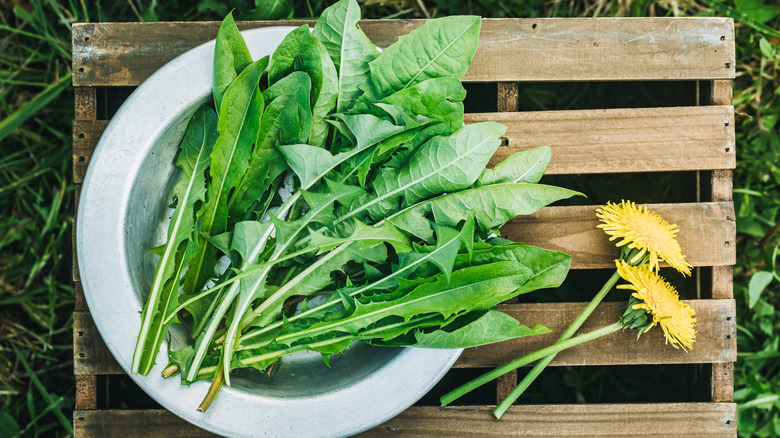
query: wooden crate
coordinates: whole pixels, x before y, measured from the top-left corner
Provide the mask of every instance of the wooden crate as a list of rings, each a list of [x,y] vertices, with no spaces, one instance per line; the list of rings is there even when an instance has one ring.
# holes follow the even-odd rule
[[[509,126],[495,161],[517,150],[551,144],[554,153],[548,173],[555,175],[684,172],[695,175],[695,184],[680,189],[693,193],[691,202],[650,206],[680,227],[680,244],[695,268],[696,298],[690,301],[698,317],[696,345],[689,354],[664,346],[661,330],[656,328],[637,341],[634,332],[620,332],[558,355],[552,366],[699,364],[709,392],[704,402],[537,405],[514,405],[500,422],[491,417],[492,405],[444,407],[418,405],[363,435],[416,436],[561,436],[654,435],[735,436],[737,408],[733,402],[733,363],[736,359],[736,327],[731,265],[735,263],[735,215],[732,200],[732,170],[735,166],[735,142],[731,88],[735,67],[734,28],[730,18],[623,18],[619,19],[483,19],[480,46],[464,81],[470,83],[497,83],[496,112],[467,114],[467,121],[496,120]],[[90,156],[118,99],[140,83],[163,64],[183,52],[215,37],[219,22],[190,23],[112,23],[73,25],[73,60],[76,118],[74,122],[73,174],[77,199]],[[212,436],[161,409],[107,409],[104,393],[110,390],[109,376],[123,373],[107,350],[90,317],[74,265],[77,302],[74,317],[74,370],[77,386],[74,426],[76,436]],[[696,94],[685,107],[518,112],[520,85],[527,82],[570,82],[575,81],[690,81]],[[589,270],[613,267],[614,248],[597,228],[593,206],[546,207],[537,214],[510,222],[503,231],[509,238],[573,254],[572,270]],[[465,351],[455,368],[490,368],[555,341],[586,303],[502,304],[503,309],[525,323],[545,322],[554,333]],[[423,21],[368,21],[360,25],[379,47],[385,47]],[[621,303],[604,303],[582,328],[583,332],[617,321]],[[515,386],[517,373],[499,379],[495,395],[499,400]],[[239,28],[299,24],[304,22],[239,22]]]

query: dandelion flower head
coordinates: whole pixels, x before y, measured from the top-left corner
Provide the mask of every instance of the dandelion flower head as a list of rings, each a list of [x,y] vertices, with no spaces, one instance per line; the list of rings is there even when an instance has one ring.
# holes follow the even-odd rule
[[[685,257],[676,238],[678,231],[677,225],[670,224],[659,215],[643,206],[638,206],[634,203],[629,201],[621,201],[620,204],[610,203],[596,210],[597,217],[604,223],[597,226],[611,236],[609,240],[623,239],[616,244],[619,248],[627,244],[629,249],[635,249],[639,251],[636,256],[632,258],[631,263],[637,263],[646,253],[649,257],[649,263],[652,270],[658,271],[660,261],[664,261],[685,275],[690,275],[692,266],[685,261]]]
[[[616,263],[619,275],[631,284],[618,285],[617,288],[633,290],[632,296],[638,299],[641,303],[633,305],[633,309],[643,309],[652,316],[653,322],[646,328],[645,332],[655,325],[659,325],[663,329],[666,341],[676,348],[682,347],[686,351],[690,350],[695,339],[695,311],[686,303],[680,301],[678,293],[671,285],[646,265],[635,267],[619,259]]]

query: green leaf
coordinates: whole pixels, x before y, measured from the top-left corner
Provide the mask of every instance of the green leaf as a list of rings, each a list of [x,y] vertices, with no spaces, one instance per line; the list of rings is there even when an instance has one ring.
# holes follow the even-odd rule
[[[405,166],[398,170],[387,168],[380,170],[371,185],[375,195],[371,198],[359,201],[349,213],[338,219],[340,221],[365,211],[374,221],[398,210],[399,205],[404,208],[436,194],[461,190],[474,183],[499,145],[498,137],[505,132],[506,126],[492,122],[484,122],[465,126],[450,136],[446,137],[435,137],[415,151]]]
[[[308,139],[310,133],[312,118],[310,99],[311,80],[305,72],[293,72],[275,83],[263,92],[263,97],[266,102],[270,102],[264,112],[261,120],[257,138],[257,148],[264,149],[279,145],[302,143]]]
[[[169,223],[166,244],[158,262],[150,292],[142,314],[142,324],[132,363],[132,372],[147,374],[152,367],[162,339],[160,332],[165,333],[161,324],[173,295],[178,292],[178,281],[182,266],[195,256],[186,251],[186,256],[177,263],[177,253],[183,244],[189,248],[185,242],[194,240],[195,234],[195,208],[206,199],[206,180],[205,173],[216,139],[217,118],[213,110],[204,105],[194,115],[188,123],[175,165],[182,170],[182,177],[173,189],[173,197],[176,201],[176,207]],[[175,282],[175,287],[166,285]]]
[[[406,109],[412,113],[425,116],[443,122],[447,124],[451,133],[463,126],[464,116],[463,100],[466,96],[466,92],[459,80],[454,78],[433,78],[421,82],[412,87],[403,89],[382,99],[382,103],[395,105]]]
[[[312,111],[313,115],[311,133],[308,144],[319,146],[325,145],[331,125],[325,119],[336,107],[339,94],[338,72],[324,45],[317,39],[313,38],[316,43],[320,53],[322,77],[322,86],[315,104]]]
[[[258,135],[260,115],[263,107],[263,97],[258,88],[259,79],[268,62],[269,58],[265,57],[246,68],[228,88],[223,99],[226,104],[222,106],[218,127],[219,135],[212,152],[210,173],[212,178],[208,201],[205,205],[201,221],[201,233],[207,237],[227,231],[227,204],[229,194],[239,183],[249,165],[252,148]]]
[[[0,141],[9,136],[12,132],[54,99],[64,90],[69,87],[73,74],[69,73],[50,85],[34,97],[17,109],[11,114],[0,122]]]
[[[753,274],[750,279],[748,286],[748,304],[750,308],[753,308],[760,298],[763,292],[772,281],[773,277],[772,273],[767,271],[760,271]]]
[[[330,237],[315,231],[311,232],[312,239],[307,243],[307,247],[314,247],[319,248],[318,254],[327,251],[331,250],[344,243],[353,242],[359,242],[361,248],[366,248],[378,245],[384,243],[390,244],[399,253],[412,251],[412,247],[408,237],[394,226],[387,222],[373,226],[368,226],[355,219],[355,228],[353,232],[349,237],[339,238]]]
[[[503,297],[518,289],[527,280],[529,272],[527,268],[512,262],[499,262],[491,264],[467,268],[454,272],[449,280],[442,274],[436,281],[420,285],[404,296],[391,301],[372,302],[365,304],[356,301],[356,310],[349,316],[340,320],[317,323],[307,329],[281,335],[276,338],[277,343],[289,345],[298,340],[309,338],[336,331],[358,336],[361,331],[389,317],[399,317],[407,320],[415,316],[427,314],[440,314],[446,318],[453,315],[493,306]]]
[[[286,0],[254,0],[256,9],[237,14],[238,18],[245,21],[260,20],[280,20],[291,19],[294,9],[288,4]]]
[[[480,16],[453,16],[438,19],[428,20],[420,27],[403,36],[394,44],[383,50],[380,56],[370,63],[370,82],[363,86],[369,102],[376,102],[394,93],[412,87],[431,78],[453,78],[458,79],[464,76],[477,48],[481,22]]]
[[[221,23],[215,43],[214,61],[213,68],[213,92],[215,107],[221,113],[221,104],[226,90],[233,81],[246,67],[252,63],[252,59],[247,46],[236,25],[231,11]]]
[[[325,9],[315,25],[312,35],[323,43],[329,54],[338,72],[338,87],[339,93],[336,106],[336,112],[348,112],[362,92],[358,87],[370,79],[368,63],[378,56],[379,52],[357,25],[360,18],[360,9],[356,0],[340,0],[339,2]]]
[[[770,60],[775,58],[775,53],[774,49],[770,43],[766,39],[762,37],[759,42],[760,51],[764,57],[770,59]]]
[[[531,328],[520,324],[517,319],[499,311],[490,310],[473,320],[473,315],[466,324],[459,324],[457,319],[442,329],[429,332],[415,329],[414,334],[416,342],[410,346],[422,348],[468,348],[522,337],[550,333],[549,329],[541,325],[536,325]]]
[[[268,79],[271,86],[294,71],[301,71],[309,75],[311,82],[311,96],[312,104],[317,101],[322,86],[323,76],[321,55],[320,48],[315,38],[311,36],[308,25],[302,25],[285,36],[283,40],[271,56]]]
[[[496,165],[494,169],[486,169],[474,185],[479,186],[504,183],[536,183],[540,180],[548,166],[552,155],[550,146],[541,146],[533,149],[517,152],[510,155],[504,160]]]
[[[354,243],[342,245],[318,258],[307,266],[303,271],[287,282],[253,310],[251,325],[263,326],[277,318],[281,310],[281,304],[289,297],[295,295],[306,296],[321,290],[332,282],[331,273],[342,269],[345,264],[351,261],[361,263],[366,260],[380,259],[386,257],[386,253],[377,254],[377,249],[384,249],[384,247],[377,246],[366,249],[361,249],[359,244]]]
[[[257,138],[259,125],[257,121],[262,117],[263,99],[258,87],[259,79],[268,62],[268,57],[264,57],[243,70],[228,88],[223,98],[226,105],[222,105],[220,118],[217,128],[219,135],[212,151],[210,172],[211,180],[208,199],[200,213],[200,232],[204,239],[227,231],[229,213],[227,204],[230,196],[240,184],[249,165],[253,145]],[[199,251],[193,261],[193,269],[188,270],[184,280],[189,293],[198,292],[208,280],[215,278],[216,250],[209,244],[199,245]]]
[[[555,201],[568,198],[580,194],[573,191],[557,187],[537,184],[493,184],[452,193],[425,201],[399,212],[388,219],[399,228],[425,240],[429,240],[433,233],[427,216],[434,216],[434,221],[446,220],[458,222],[466,219],[470,211],[474,211],[479,230],[484,234],[499,227],[517,216],[530,214]]]
[[[343,116],[339,118],[352,135],[356,145],[353,149],[334,155],[320,147],[303,144],[293,144],[281,145],[277,148],[282,154],[290,167],[300,178],[302,187],[306,188],[310,187],[338,166],[370,147],[394,135],[416,127],[398,126],[372,115]]]
[[[14,438],[20,436],[21,432],[19,426],[10,413],[4,411],[0,411],[0,435],[5,437]]]

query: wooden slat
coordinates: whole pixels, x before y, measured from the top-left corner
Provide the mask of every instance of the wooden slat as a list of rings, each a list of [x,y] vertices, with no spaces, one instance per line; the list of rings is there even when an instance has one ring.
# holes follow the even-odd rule
[[[729,106],[704,106],[698,107],[620,109],[465,114],[467,123],[491,120],[507,125],[506,146],[499,147],[491,162],[491,166],[517,151],[544,145],[553,147],[552,159],[546,174],[580,174],[731,169],[736,165],[734,130],[725,124],[733,125],[733,108]]]
[[[734,364],[730,363],[712,364],[711,377],[711,399],[715,402],[732,402],[734,397]],[[712,298],[733,298],[733,271],[731,266],[717,266],[712,268]],[[711,179],[711,197],[713,201],[733,201],[733,189],[732,172],[728,170],[717,170],[712,172]],[[732,103],[733,91],[731,81],[727,80],[712,81],[710,103],[714,105],[728,105]],[[734,122],[726,126],[732,134],[735,129]],[[731,248],[735,252],[737,248]]]
[[[600,404],[512,406],[499,422],[492,417],[492,406],[434,407],[412,407],[391,420],[358,436],[363,438],[388,436],[421,437],[523,436],[530,437],[607,437],[630,436],[665,437],[733,437],[736,433],[736,405],[732,403],[656,403],[652,404]],[[149,438],[166,437],[215,437],[165,410],[103,410],[89,411],[79,410],[74,412],[74,434],[85,438],[110,436],[118,438],[143,436]],[[274,431],[257,431],[273,437]]]
[[[595,268],[613,268],[616,255],[615,243],[608,240],[604,232],[596,227],[599,223],[595,215],[596,206],[573,206],[571,207],[545,207],[533,215],[519,217],[506,224],[501,231],[508,239],[546,248],[565,252],[572,255],[572,269]],[[647,204],[648,208],[654,210],[671,223],[676,223],[680,230],[677,237],[687,261],[694,266],[715,266],[734,265],[736,256],[733,250],[736,233],[734,208],[732,203],[684,203],[682,204]]]
[[[697,316],[696,341],[692,350],[686,353],[665,344],[661,328],[652,329],[637,340],[637,333],[632,330],[618,332],[562,352],[556,356],[551,365],[566,366],[591,365],[620,365],[729,362],[736,360],[736,338],[735,305],[733,300],[690,300]],[[541,303],[501,305],[499,309],[518,319],[523,325],[543,324],[551,329],[551,333],[468,349],[461,356],[455,366],[486,368],[498,366],[529,353],[553,344],[582,310],[587,303]],[[602,303],[580,329],[578,335],[612,324],[618,320],[626,301]],[[625,292],[613,292],[617,295],[626,296]]]
[[[97,115],[96,92],[95,88],[89,87],[75,87],[74,90],[75,118],[78,120],[95,120]]]
[[[501,82],[497,84],[497,111],[502,112],[514,112],[519,110],[519,82]],[[517,384],[518,380],[518,370],[512,370],[498,377],[496,384],[496,403],[499,403],[506,398]],[[509,140],[505,138],[502,138],[502,145]],[[516,298],[509,301],[513,303],[518,302]]]
[[[75,404],[75,409],[97,409],[97,377],[94,375],[82,375],[80,376],[75,376],[76,383]]]
[[[124,372],[112,355],[106,346],[94,323],[89,312],[81,311],[77,311],[73,313],[73,326],[74,360],[73,367],[75,376],[90,375],[115,374],[122,374]]]
[[[568,19],[483,19],[480,45],[465,80],[478,82],[545,81],[657,80],[729,79],[735,74],[735,58],[733,20],[725,18],[605,18]],[[216,37],[219,22],[176,23],[81,23],[72,25],[74,86],[136,86],[168,61],[187,50]],[[360,23],[367,35],[380,47],[386,47],[421,24],[422,20],[369,20]],[[266,26],[295,25],[312,22],[282,21],[278,22],[239,22],[239,28],[244,29]]]
[[[499,422],[492,415],[493,406],[435,407],[414,407],[376,428],[358,436],[362,438],[388,436],[401,436],[406,438],[498,436],[549,437],[620,437],[634,436],[653,437],[736,437],[736,405],[731,403],[664,403],[660,404],[588,404],[566,405],[528,405],[511,407]]]
[[[692,300],[691,304],[697,313],[697,340],[691,352],[686,353],[665,345],[661,329],[653,329],[637,341],[635,331],[619,332],[592,342],[583,347],[573,348],[558,355],[551,365],[566,366],[583,365],[728,362],[736,360],[735,307],[733,300]],[[494,367],[533,351],[553,344],[584,307],[586,303],[541,303],[537,304],[502,304],[501,309],[528,326],[542,323],[550,329],[551,333],[466,350],[455,366],[462,368],[476,368]],[[123,372],[105,346],[88,312],[74,312],[74,332],[84,334],[74,337],[74,371],[75,375],[94,374],[119,374]],[[583,333],[617,322],[624,303],[602,303],[579,332]]]
[[[209,438],[217,436],[195,426],[178,417],[169,411],[161,409],[152,409],[148,410],[74,410],[74,436],[82,438],[102,438],[106,437],[119,438],[134,438],[138,437],[151,438]]]
[[[712,402],[732,402],[734,398],[734,363],[718,363],[712,365],[711,398]]]
[[[75,120],[73,124],[73,179],[74,183],[82,183],[90,160],[99,139],[108,124],[108,121],[85,121]]]
[[[730,121],[733,127],[733,108],[729,106],[698,107],[522,112],[466,114],[466,123],[494,120],[507,125],[506,146],[500,146],[490,163],[490,167],[517,151],[550,144],[553,149],[552,160],[546,174],[581,174],[659,171],[684,171],[708,169],[731,169],[736,166],[734,130],[723,124]],[[75,121],[74,126],[74,182],[82,182],[92,153],[106,125],[107,121]]]

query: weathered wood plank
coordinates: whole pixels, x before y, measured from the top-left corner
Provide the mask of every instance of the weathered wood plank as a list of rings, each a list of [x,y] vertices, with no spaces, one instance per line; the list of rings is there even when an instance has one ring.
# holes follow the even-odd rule
[[[97,120],[85,121],[75,120],[73,123],[73,182],[78,184],[83,182],[92,155],[99,140],[109,121]]]
[[[704,106],[696,107],[619,109],[466,114],[466,123],[492,120],[507,125],[506,146],[499,147],[491,162],[491,167],[516,151],[544,145],[553,147],[552,159],[546,174],[580,174],[731,169],[736,166],[735,139],[733,128],[733,108],[729,106]]]
[[[651,404],[604,404],[515,406],[509,409],[500,422],[491,415],[492,406],[432,407],[412,407],[393,419],[358,436],[362,438],[384,436],[422,437],[465,437],[482,436],[489,437],[526,436],[530,437],[589,436],[609,437],[614,436],[641,436],[670,437],[674,436],[731,437],[736,435],[736,405],[732,403],[655,403]],[[215,436],[179,418],[165,410],[96,410],[92,411],[78,410],[74,412],[74,435],[86,438],[111,436],[117,438],[142,436],[150,438],[163,437],[211,437]]]
[[[435,407],[413,407],[388,422],[358,436],[362,438],[386,436],[419,437],[471,437],[478,436],[501,437],[519,436],[528,437],[615,437],[636,436],[659,437],[732,437],[736,435],[736,405],[732,403],[664,403],[660,404],[588,404],[566,405],[528,405],[511,407],[499,422],[492,415],[493,406]]]
[[[73,415],[74,421],[74,436],[81,438],[101,438],[105,437],[120,438],[126,437],[131,438],[139,437],[152,438],[209,438],[218,436],[197,427],[166,410],[160,409],[152,409],[148,410],[76,410]]]
[[[697,316],[696,341],[692,350],[686,353],[665,344],[661,328],[652,329],[637,340],[637,332],[629,330],[618,332],[562,352],[555,357],[551,366],[665,364],[684,363],[713,363],[732,362],[736,360],[736,341],[735,305],[733,300],[690,300]],[[553,344],[582,310],[587,303],[541,303],[537,304],[514,304],[502,305],[498,307],[525,325],[543,324],[552,330],[548,334],[518,339],[464,350],[455,366],[467,368],[474,367],[496,367],[529,353]],[[626,301],[602,303],[579,330],[579,335],[617,322]],[[612,291],[622,296],[627,293]]]
[[[732,402],[734,398],[734,363],[718,363],[712,365],[711,384],[711,400],[714,402]]]
[[[97,115],[96,91],[95,88],[89,87],[74,87],[75,120],[95,120]]]
[[[572,207],[547,207],[532,215],[519,217],[506,224],[501,231],[508,239],[546,248],[565,252],[572,255],[572,269],[613,267],[616,254],[614,243],[609,241],[601,229],[596,228],[599,222],[595,215],[596,206],[574,206]],[[676,223],[680,228],[678,239],[687,261],[694,266],[722,266],[735,264],[736,255],[734,250],[736,231],[734,207],[732,203],[685,203],[683,204],[647,204],[648,208],[654,210],[671,223]]]
[[[733,300],[692,300],[691,304],[697,313],[697,341],[691,352],[686,353],[664,345],[663,335],[660,329],[651,330],[637,341],[635,332],[620,332],[592,342],[585,347],[573,348],[558,355],[551,365],[559,366],[625,364],[684,363],[703,363],[728,362],[736,360],[735,307]],[[528,353],[552,344],[584,308],[585,303],[541,303],[537,304],[504,304],[501,309],[529,326],[541,323],[551,329],[551,333],[466,350],[455,366],[462,368],[474,368],[495,367]],[[75,375],[96,374],[119,374],[123,372],[105,346],[88,312],[74,312],[74,371]],[[623,303],[602,303],[579,332],[587,332],[610,324],[618,320]]]
[[[75,376],[88,375],[113,374],[122,374],[124,372],[106,346],[100,334],[97,329],[89,312],[83,311],[77,311],[73,313],[73,336],[74,352],[73,365]]]
[[[723,124],[733,120],[733,107],[724,106],[694,107],[565,111],[518,112],[465,114],[467,123],[491,120],[505,124],[508,128],[505,138],[506,145],[499,148],[490,163],[490,168],[513,152],[549,144],[553,149],[552,160],[547,174],[581,174],[660,171],[684,171],[708,169],[730,169],[735,167],[734,130]],[[74,126],[74,181],[78,183],[83,180],[92,153],[106,125],[107,121],[75,121]],[[498,101],[501,107],[509,107],[512,98],[509,94]]]
[[[97,376],[93,375],[82,375],[75,377],[76,382],[75,405],[75,409],[97,409]]]
[[[731,79],[735,73],[735,57],[733,20],[725,18],[568,18],[564,19],[483,19],[479,48],[464,80],[477,82],[639,80]],[[168,61],[189,49],[214,38],[220,22],[163,23],[79,23],[72,26],[74,86],[136,86]],[[422,20],[367,20],[360,23],[367,35],[380,47],[386,47],[421,24]],[[238,22],[239,28],[246,29],[267,26],[292,26],[314,22],[291,21],[270,22]]]

